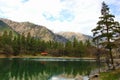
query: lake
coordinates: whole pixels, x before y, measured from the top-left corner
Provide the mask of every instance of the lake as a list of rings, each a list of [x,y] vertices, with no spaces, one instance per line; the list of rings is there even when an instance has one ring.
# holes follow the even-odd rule
[[[91,72],[92,71],[96,69],[97,69],[96,63],[95,61],[81,60],[75,60],[77,59],[73,60],[59,59],[42,59],[36,58],[38,59],[28,58],[7,58],[3,59],[0,59],[0,80],[75,80],[76,77],[80,77],[80,75],[84,76],[84,78],[84,80],[88,80],[86,79],[85,78],[88,78],[85,76],[88,76]]]

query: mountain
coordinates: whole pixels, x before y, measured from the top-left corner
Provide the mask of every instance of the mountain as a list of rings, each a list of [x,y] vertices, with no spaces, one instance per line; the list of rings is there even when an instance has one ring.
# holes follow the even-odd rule
[[[11,30],[9,26],[7,24],[0,20],[0,31],[9,30]]]
[[[67,39],[71,41],[75,40],[73,39],[75,38],[79,41],[91,40],[92,38],[92,37],[81,33],[69,32],[61,32],[57,33],[57,34],[62,36]]]
[[[23,33],[26,37],[27,35],[30,31],[31,36],[34,37],[39,38],[46,41],[53,40],[55,40],[56,36],[52,31],[43,26],[38,25],[28,22],[17,22],[6,19],[1,18],[0,21],[4,22],[3,23],[8,25],[8,27],[20,34],[22,35]]]
[[[54,33],[50,30],[44,26],[38,25],[28,22],[16,22],[11,20],[0,18],[0,32],[3,32],[4,30],[11,31],[11,30],[16,33],[22,35],[23,33],[26,37],[28,33],[30,33],[32,37],[39,38],[42,40],[46,41],[50,41],[51,39],[51,41],[66,42],[69,40],[71,40],[71,41],[75,38],[79,40],[83,40],[81,41],[87,40],[92,38],[90,36],[79,33],[70,32],[66,32]]]
[[[19,34],[10,27],[9,26],[9,25],[4,22],[0,19],[0,34],[1,36],[4,31],[9,31],[7,32],[12,31],[14,36],[15,35]]]

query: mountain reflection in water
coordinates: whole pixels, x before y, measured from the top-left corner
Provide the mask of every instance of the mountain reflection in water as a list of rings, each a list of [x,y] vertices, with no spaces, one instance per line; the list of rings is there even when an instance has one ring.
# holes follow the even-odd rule
[[[80,75],[85,76],[90,74],[91,70],[93,70],[97,68],[96,63],[92,61],[93,62],[87,61],[43,61],[38,59],[38,61],[37,61],[33,59],[21,59],[17,58],[19,59],[0,59],[0,80],[54,80],[56,80],[55,79],[55,78],[59,78],[59,79],[56,79],[57,80],[74,80],[74,78],[78,75]],[[65,78],[67,79],[60,79],[60,78]],[[54,79],[51,79],[53,78],[54,78]]]

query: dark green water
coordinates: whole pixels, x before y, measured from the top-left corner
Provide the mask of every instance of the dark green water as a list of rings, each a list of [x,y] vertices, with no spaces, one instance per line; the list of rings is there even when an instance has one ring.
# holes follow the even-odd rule
[[[52,80],[50,79],[54,76],[62,75],[66,74],[64,75],[70,75],[75,76],[79,74],[82,75],[89,75],[91,71],[98,67],[96,67],[96,63],[92,61],[93,62],[87,61],[49,61],[45,60],[47,61],[42,60],[44,61],[37,59],[0,59],[0,80]],[[64,80],[66,79],[62,79],[60,80]]]

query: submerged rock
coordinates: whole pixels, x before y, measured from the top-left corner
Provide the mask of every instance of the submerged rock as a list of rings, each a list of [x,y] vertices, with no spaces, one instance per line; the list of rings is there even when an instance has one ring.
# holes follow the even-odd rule
[[[83,80],[83,77],[80,75],[79,75],[75,77],[75,80]]]

